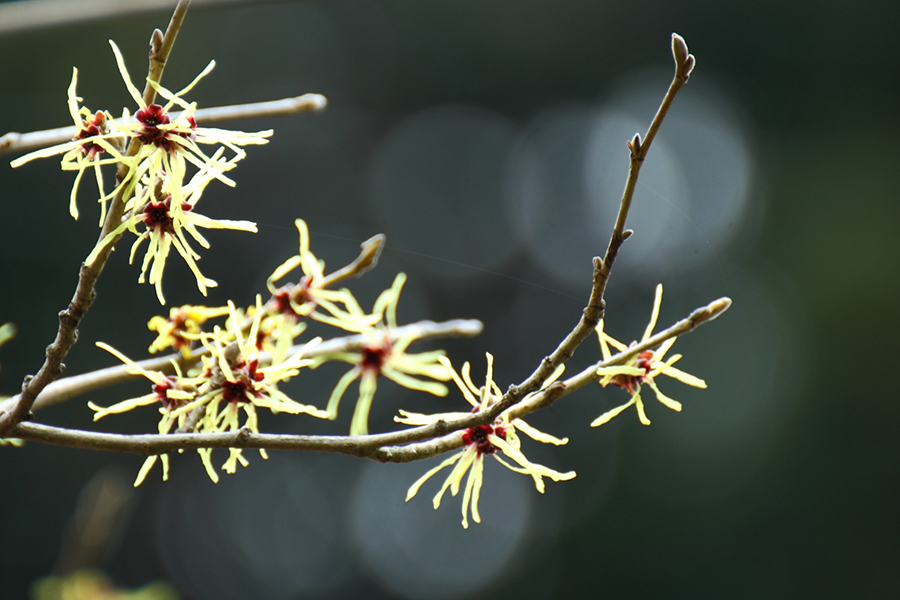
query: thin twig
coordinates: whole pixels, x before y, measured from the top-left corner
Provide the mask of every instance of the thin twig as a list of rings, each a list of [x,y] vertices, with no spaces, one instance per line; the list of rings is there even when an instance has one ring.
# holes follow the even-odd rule
[[[301,113],[319,113],[327,107],[327,99],[320,94],[308,93],[300,96],[271,101],[199,109],[195,111],[194,117],[198,124],[205,124],[253,118],[283,116]],[[0,137],[0,154],[7,152],[25,152],[67,142],[73,139],[77,132],[75,125],[25,133],[10,132]],[[175,121],[181,113],[173,111],[169,116]]]
[[[84,394],[107,387],[140,378],[140,375],[130,374],[126,365],[115,366],[60,379],[50,384],[40,394],[32,407],[35,411],[67,401]],[[475,337],[483,331],[483,325],[480,321],[459,319],[438,323],[426,320],[392,329],[390,335],[392,341],[411,335],[417,340],[436,339],[451,337]],[[358,351],[367,343],[366,335],[356,334],[328,340],[304,351],[304,356],[310,358],[327,354]],[[199,362],[201,356],[209,353],[205,349],[201,349],[186,358],[176,353],[135,362],[147,371],[174,372],[172,360],[184,371]],[[303,345],[295,345],[287,353],[291,355],[303,349]],[[265,365],[270,360],[266,352],[260,355],[260,362]]]
[[[62,374],[64,367],[63,360],[77,340],[80,322],[89,309],[96,295],[95,286],[114,244],[110,244],[98,253],[98,257],[91,266],[82,264],[75,293],[68,307],[59,313],[59,328],[54,342],[46,349],[44,362],[35,376],[26,376],[20,394],[14,396],[11,409],[7,412],[0,412],[0,437],[4,437],[11,428],[30,416],[32,406],[38,394],[51,382]],[[165,35],[156,29],[151,38],[150,65],[148,79],[159,82],[169,55],[191,0],[179,0]],[[126,186],[122,186],[112,202],[99,238],[101,241],[120,224],[125,205],[123,191]],[[143,96],[146,103],[151,104],[156,98],[156,90],[147,82]],[[128,152],[128,156],[137,155],[141,142],[134,138]],[[118,176],[120,181],[127,175],[128,167],[120,165]]]
[[[676,66],[674,78],[649,128],[643,145],[639,133],[627,144],[631,152],[630,168],[616,223],[604,258],[594,257],[593,262],[593,282],[589,301],[577,325],[549,356],[545,357],[535,371],[522,384],[510,386],[503,399],[508,406],[514,404],[538,388],[558,367],[572,357],[579,346],[593,331],[603,316],[605,308],[604,295],[610,272],[622,243],[632,234],[624,228],[638,179],[640,168],[649,150],[650,146],[676,95],[686,82],[695,63],[694,57],[688,53],[684,38],[672,33],[672,50]]]
[[[31,441],[87,449],[154,455],[184,449],[213,448],[250,448],[255,449],[332,452],[370,458],[383,462],[408,462],[430,457],[463,445],[459,430],[493,422],[511,403],[502,401],[484,411],[456,421],[436,423],[395,432],[365,436],[322,436],[257,434],[245,428],[234,432],[210,434],[191,434],[187,433],[134,435],[108,434],[61,428],[33,423],[21,423],[10,432],[10,436]],[[563,382],[557,383],[528,398],[527,402],[514,407],[510,415],[515,418],[528,414],[600,378],[596,369],[625,363],[632,357],[673,337],[688,333],[703,323],[713,320],[730,306],[731,300],[723,298],[694,311],[691,315],[648,339],[586,369]]]
[[[602,378],[596,371],[600,368],[623,364],[639,353],[657,346],[668,339],[691,332],[699,326],[716,318],[728,309],[733,301],[724,297],[694,311],[686,318],[640,343],[632,346],[606,360],[598,362],[566,380],[557,382],[530,396],[523,402],[513,404],[510,398],[505,398],[486,410],[465,419],[444,424],[443,429],[448,432],[491,423],[508,409],[509,420],[523,417],[547,406],[581,388]],[[463,443],[460,435],[449,434],[420,443],[394,447],[382,447],[370,457],[385,462],[405,462],[427,458],[460,447]]]

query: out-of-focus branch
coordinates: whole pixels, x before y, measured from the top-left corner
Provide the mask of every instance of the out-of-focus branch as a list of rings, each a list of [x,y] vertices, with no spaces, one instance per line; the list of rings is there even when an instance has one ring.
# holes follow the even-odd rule
[[[0,35],[14,34],[32,30],[66,26],[144,13],[170,11],[173,0],[30,0],[24,1],[0,3]],[[249,4],[251,0],[194,0],[195,6],[199,7],[226,4]]]
[[[433,424],[390,433],[365,436],[319,436],[256,434],[246,428],[233,432],[217,434],[180,433],[165,435],[131,435],[109,434],[67,429],[32,423],[21,423],[10,432],[11,436],[26,440],[86,449],[153,455],[184,449],[213,448],[248,448],[255,449],[334,452],[370,458],[383,462],[409,462],[426,458],[461,446],[463,442],[459,430],[492,422],[513,403],[505,399],[482,412],[451,422],[440,421]],[[731,305],[730,299],[723,298],[694,311],[691,315],[648,339],[586,369],[563,382],[556,383],[528,398],[527,402],[514,407],[511,416],[519,417],[537,410],[602,377],[597,374],[597,368],[623,364],[632,357],[673,337],[688,333],[703,323],[713,320]]]
[[[327,99],[320,94],[308,93],[300,96],[271,101],[197,109],[193,116],[199,124],[206,124],[253,118],[282,116],[300,113],[315,113],[323,111],[327,106]],[[7,152],[25,152],[71,141],[77,132],[75,126],[69,126],[26,133],[10,132],[0,137],[0,154]],[[169,114],[174,121],[180,113],[174,112]]]
[[[96,260],[90,266],[82,264],[75,293],[67,308],[59,313],[59,326],[56,338],[46,350],[44,363],[34,376],[27,376],[22,385],[21,392],[12,398],[11,409],[0,411],[0,437],[4,437],[11,428],[30,416],[33,403],[40,392],[64,371],[63,360],[77,340],[78,327],[96,296],[95,285],[114,246],[110,244],[100,251]],[[164,36],[159,30],[154,30],[150,43],[150,65],[147,78],[159,82],[173,45],[190,4],[190,0],[179,0]],[[126,186],[122,186],[113,199],[99,238],[101,241],[120,224],[125,204],[123,193]],[[155,100],[156,90],[148,82],[142,97],[148,105]],[[134,138],[128,150],[128,156],[137,155],[141,142]],[[118,176],[120,182],[127,174],[128,167],[120,165]]]

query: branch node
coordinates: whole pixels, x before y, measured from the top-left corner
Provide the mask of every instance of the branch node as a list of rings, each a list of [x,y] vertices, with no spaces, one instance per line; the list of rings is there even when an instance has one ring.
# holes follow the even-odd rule
[[[235,441],[237,445],[245,445],[252,438],[253,432],[246,426],[242,426],[239,430]]]

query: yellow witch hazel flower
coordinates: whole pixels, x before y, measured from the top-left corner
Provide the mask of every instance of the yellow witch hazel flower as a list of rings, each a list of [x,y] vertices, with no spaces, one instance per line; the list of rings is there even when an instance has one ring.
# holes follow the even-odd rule
[[[598,368],[596,373],[604,376],[599,383],[605,387],[611,384],[626,390],[632,396],[628,402],[603,414],[591,423],[591,427],[598,427],[606,423],[632,405],[636,407],[641,424],[650,425],[640,393],[642,383],[651,387],[660,403],[679,413],[682,409],[681,403],[667,396],[658,388],[655,379],[660,373],[694,387],[703,389],[707,387],[705,381],[671,366],[683,357],[679,353],[665,360],[666,353],[670,350],[676,339],[672,337],[654,351],[645,351],[632,358],[624,365]],[[620,351],[627,350],[627,346],[606,334],[603,328],[604,324],[602,320],[596,327],[604,360],[611,357],[610,345]],[[656,289],[655,298],[650,321],[641,340],[643,342],[651,337],[658,318],[663,289],[660,283]]]
[[[201,378],[184,378],[176,362],[172,362],[176,375],[168,376],[160,372],[145,370],[126,356],[105,343],[97,342],[97,346],[114,355],[125,364],[128,372],[134,375],[142,375],[153,383],[152,392],[139,397],[125,400],[108,407],[101,407],[89,401],[88,407],[95,411],[94,422],[110,414],[120,414],[138,407],[160,403],[159,411],[162,416],[158,425],[158,433],[167,434],[175,423],[180,427],[184,424],[187,417],[185,413],[177,414],[176,409],[185,405],[195,397],[198,387],[202,382]],[[168,480],[168,455],[150,456],[144,462],[134,483],[135,488],[141,484],[159,457],[163,467],[163,480]]]
[[[105,220],[106,202],[118,191],[117,187],[109,195],[105,194],[101,165],[122,163],[132,166],[138,161],[133,157],[125,157],[121,151],[113,142],[122,135],[108,126],[113,122],[111,115],[105,111],[92,112],[85,107],[78,107],[83,98],[78,97],[76,92],[78,69],[73,67],[72,79],[67,93],[67,102],[69,111],[77,131],[72,141],[42,149],[25,155],[11,162],[11,167],[16,168],[32,160],[63,154],[61,166],[64,171],[78,171],[70,195],[70,215],[77,220],[79,216],[76,201],[77,193],[82,176],[88,167],[93,167],[100,195],[99,202],[101,206],[100,225]]]
[[[203,334],[201,341],[210,352],[210,357],[204,357],[203,376],[209,381],[199,390],[196,399],[175,411],[175,416],[189,413],[199,406],[206,408],[197,430],[206,434],[240,430],[240,412],[245,414],[246,420],[243,426],[259,434],[257,408],[267,408],[273,413],[305,414],[326,419],[327,413],[315,407],[298,403],[277,389],[277,384],[297,375],[301,368],[309,366],[312,360],[303,358],[305,350],[321,342],[321,337],[310,340],[301,350],[282,362],[265,367],[260,366],[259,349],[256,345],[262,311],[261,297],[257,294],[255,315],[247,335],[243,334],[235,305],[229,301],[228,331],[217,326],[211,334]],[[230,454],[222,469],[229,473],[234,473],[238,462],[243,466],[249,465],[240,448],[230,448]],[[211,449],[200,449],[200,453],[208,474],[215,483],[219,481],[211,462]],[[266,450],[260,449],[261,458],[267,459]]]
[[[191,354],[193,343],[200,339],[201,331],[200,327],[209,319],[229,315],[229,307],[218,307],[212,308],[203,306],[184,305],[180,307],[174,307],[170,309],[168,318],[158,315],[151,318],[147,324],[149,330],[157,332],[157,337],[149,348],[149,353],[156,353],[170,347],[179,352],[185,357]]]
[[[359,351],[330,353],[314,359],[312,369],[325,362],[335,360],[352,364],[353,368],[341,377],[330,396],[327,408],[328,418],[333,420],[337,417],[339,403],[348,386],[356,379],[360,379],[359,395],[351,423],[350,436],[368,435],[368,418],[380,374],[404,387],[433,394],[437,396],[445,396],[448,392],[447,387],[438,381],[448,381],[452,375],[439,360],[445,355],[443,350],[431,351],[414,354],[407,353],[406,348],[418,338],[413,333],[393,340],[392,331],[397,327],[396,310],[401,290],[406,278],[403,272],[396,277],[392,287],[381,293],[375,303],[372,315],[365,315],[360,307],[354,301],[346,307],[350,310],[341,322],[343,328],[367,335],[368,341]],[[423,376],[437,381],[423,381],[413,376]],[[372,325],[373,316],[376,322]]]
[[[469,428],[462,432],[463,449],[423,475],[408,489],[406,502],[413,498],[423,484],[435,474],[448,466],[455,465],[433,500],[434,509],[438,508],[444,493],[449,488],[453,496],[457,495],[463,478],[468,471],[462,504],[462,526],[468,529],[468,514],[471,507],[472,519],[477,523],[481,523],[478,502],[483,481],[484,457],[490,455],[507,468],[515,472],[531,476],[538,491],[544,494],[543,476],[555,481],[569,480],[577,476],[574,471],[562,473],[529,461],[522,452],[518,430],[538,442],[562,446],[568,442],[568,438],[560,439],[540,431],[518,418],[510,419],[508,413],[504,413],[491,424]],[[484,410],[502,399],[502,393],[492,378],[493,356],[488,353],[486,383],[479,388],[471,381],[469,363],[464,363],[461,379],[446,357],[440,357],[440,361],[447,369],[473,410],[468,413],[457,412],[426,415],[400,410],[401,416],[393,418],[397,422],[412,425],[427,425],[435,422],[456,420]],[[542,390],[558,378],[563,371],[560,369],[543,384]],[[499,456],[498,450],[518,466],[508,463]],[[529,395],[522,400],[528,401]]]
[[[102,249],[111,244],[126,230],[136,235],[137,239],[132,246],[128,262],[132,263],[137,250],[145,240],[149,240],[138,282],[143,284],[149,267],[148,283],[155,286],[158,299],[164,306],[165,300],[162,290],[162,277],[167,257],[172,246],[181,255],[195,276],[198,288],[205,297],[208,287],[215,287],[218,283],[202,275],[196,263],[200,256],[189,245],[185,232],[204,248],[209,248],[209,243],[196,228],[241,230],[255,233],[257,229],[254,222],[212,219],[194,211],[216,168],[210,165],[205,165],[194,176],[188,184],[180,188],[182,202],[176,202],[171,180],[164,180],[158,194],[153,185],[137,186],[133,197],[126,206],[128,213],[120,225],[100,241],[85,261],[88,266],[94,262]],[[143,231],[138,231],[138,226],[143,226]],[[221,148],[213,157],[222,153]]]
[[[308,226],[303,219],[296,219],[295,224],[299,234],[299,250],[297,255],[293,256],[277,267],[267,280],[267,287],[279,312],[289,312],[298,317],[308,317],[342,327],[343,321],[337,322],[325,315],[316,312],[316,308],[321,306],[333,315],[345,313],[335,303],[358,305],[347,290],[332,290],[322,287],[326,279],[324,274],[325,262],[319,259],[310,251]],[[303,275],[298,284],[287,284],[277,288],[275,283],[300,266]]]
[[[299,251],[276,268],[267,279],[267,288],[272,296],[264,308],[267,314],[262,327],[266,330],[266,341],[275,343],[267,349],[276,357],[283,357],[295,338],[303,332],[306,326],[300,319],[309,318],[344,329],[372,325],[379,318],[355,319],[348,312],[347,306],[357,314],[362,314],[362,310],[348,289],[333,290],[326,288],[329,282],[324,273],[325,263],[312,253],[309,246],[309,232],[306,222],[296,218],[295,225],[299,234]],[[287,283],[280,286],[275,284],[297,268],[301,268],[303,275],[297,283]],[[339,302],[344,308],[338,307]]]
[[[153,104],[148,105],[130,78],[120,51],[111,39],[110,42],[119,70],[128,91],[139,107],[134,120],[123,118],[121,123],[112,123],[117,131],[141,142],[142,146],[136,158],[138,167],[133,180],[138,181],[147,173],[153,178],[164,176],[169,179],[176,210],[182,201],[180,190],[186,174],[186,161],[202,169],[204,165],[211,167],[210,172],[213,176],[229,186],[234,186],[234,181],[222,174],[246,155],[240,146],[266,144],[273,130],[250,133],[212,128],[198,127],[195,119],[196,103],[188,103],[181,97],[187,93],[206,75],[215,67],[215,61],[211,61],[203,71],[186,87],[174,93],[151,80],[147,80],[160,96],[168,101],[165,105]],[[234,157],[226,161],[221,160],[221,155],[207,156],[197,144],[220,144],[234,152]],[[182,112],[174,117],[168,112],[175,106],[182,108]]]

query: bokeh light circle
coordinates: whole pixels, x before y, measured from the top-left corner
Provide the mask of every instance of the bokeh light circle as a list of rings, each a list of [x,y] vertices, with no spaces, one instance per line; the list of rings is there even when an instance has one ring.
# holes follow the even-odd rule
[[[295,461],[274,459],[265,464],[256,452],[246,452],[251,466],[233,475],[222,474],[219,484],[214,484],[186,460],[180,460],[157,510],[157,532],[162,557],[171,576],[196,599],[285,600],[302,597],[318,597],[350,578],[350,567],[342,557],[340,517],[343,513],[318,481],[319,477]],[[185,457],[196,462],[196,456]]]
[[[443,106],[418,113],[397,125],[375,151],[369,164],[367,202],[373,218],[388,237],[388,244],[392,247],[428,257],[421,261],[409,259],[410,268],[426,273],[438,271],[442,277],[466,276],[474,273],[468,265],[481,269],[493,269],[517,251],[503,213],[501,198],[505,160],[516,134],[516,127],[511,121],[486,109],[464,106]],[[431,257],[445,259],[438,264]]]
[[[432,499],[450,470],[444,470],[427,483],[411,501],[403,502],[408,487],[429,468],[444,460],[446,456],[410,465],[369,465],[360,478],[352,503],[351,519],[357,548],[364,566],[379,585],[400,597],[415,599],[446,599],[468,597],[491,584],[515,565],[514,557],[528,533],[532,498],[536,493],[530,478],[511,472],[489,457],[485,465],[485,481],[479,505],[483,523],[470,522],[468,530],[461,527],[461,492],[455,497],[446,492],[438,509],[433,508]]]
[[[585,283],[585,266],[592,256],[603,255],[616,219],[629,168],[629,153],[625,144],[636,133],[644,134],[661,100],[659,73],[640,73],[624,79],[607,101],[596,105],[560,104],[535,117],[524,131],[509,159],[504,194],[507,213],[520,241],[547,275],[572,289]],[[657,282],[662,275],[682,272],[715,260],[736,234],[756,223],[749,203],[753,173],[752,148],[743,128],[739,105],[711,85],[694,86],[694,81],[676,100],[679,110],[670,112],[642,168],[626,226],[636,232],[619,255],[617,271],[622,277]]]

